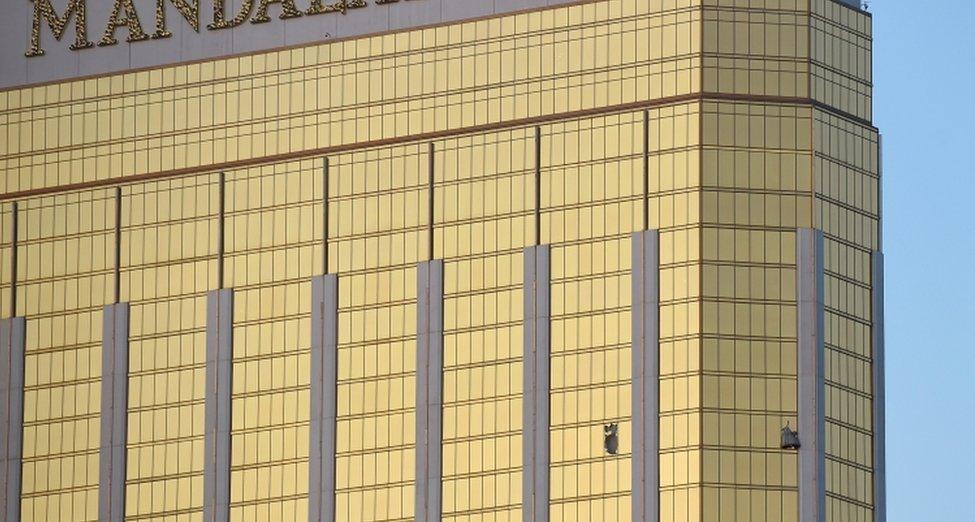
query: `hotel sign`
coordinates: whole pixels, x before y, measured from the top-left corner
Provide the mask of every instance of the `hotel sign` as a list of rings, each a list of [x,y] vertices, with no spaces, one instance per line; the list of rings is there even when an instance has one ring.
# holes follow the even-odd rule
[[[34,4],[29,44],[24,56],[34,57],[46,54],[41,43],[41,33],[46,27],[59,42],[68,30],[69,26],[73,27],[73,40],[67,48],[75,51],[101,46],[117,45],[120,31],[126,33],[126,42],[135,42],[172,37],[166,17],[166,3],[172,4],[186,24],[199,34],[201,30],[201,0],[155,0],[155,12],[150,16],[139,12],[132,0],[109,0],[113,3],[108,20],[89,20],[86,0],[69,0],[60,14],[50,0],[30,0]],[[278,19],[285,20],[303,17],[338,13],[345,14],[350,10],[368,7],[366,0],[308,0],[307,5],[298,5],[295,0],[241,0],[239,8],[231,11],[226,0],[208,0],[211,5],[209,22],[203,27],[207,30],[220,30],[238,27],[245,23],[260,24],[272,22],[271,5],[277,3]],[[96,45],[89,35],[89,24],[97,24],[99,35]],[[373,0],[376,5],[396,4],[402,0]],[[148,27],[142,19],[150,20]]]

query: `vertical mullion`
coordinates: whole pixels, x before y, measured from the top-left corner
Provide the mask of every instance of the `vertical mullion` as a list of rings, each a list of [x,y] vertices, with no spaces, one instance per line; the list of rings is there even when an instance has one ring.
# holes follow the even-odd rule
[[[541,150],[541,129],[537,125],[534,130],[534,222],[534,245],[537,246],[541,244],[542,229],[541,218],[542,190],[541,165],[542,161]]]
[[[10,312],[11,317],[17,317],[17,285],[18,269],[19,221],[19,204],[15,201],[12,206],[11,267]]]
[[[121,187],[116,187],[115,194],[115,228],[114,233],[115,237],[114,254],[114,303],[120,303],[121,283],[120,275],[121,269],[121,258],[122,204],[122,192]]]
[[[328,157],[325,157],[323,163],[323,241],[322,245],[323,249],[323,274],[329,274],[329,221],[330,217],[329,212],[329,195],[330,173],[330,161]]]

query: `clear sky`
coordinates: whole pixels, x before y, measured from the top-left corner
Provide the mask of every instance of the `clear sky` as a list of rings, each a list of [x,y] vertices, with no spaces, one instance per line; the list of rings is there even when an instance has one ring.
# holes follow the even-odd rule
[[[975,520],[975,341],[975,183],[975,3],[971,0],[874,0],[869,2],[874,18],[874,48],[875,122],[884,136],[884,186],[886,286],[888,517],[889,522],[969,522]]]

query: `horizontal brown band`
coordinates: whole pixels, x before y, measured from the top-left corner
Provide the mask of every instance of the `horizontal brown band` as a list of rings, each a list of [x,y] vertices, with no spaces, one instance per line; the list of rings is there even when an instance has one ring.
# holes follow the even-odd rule
[[[0,194],[0,201],[17,200],[39,196],[118,186],[163,179],[220,172],[279,163],[414,142],[421,142],[529,126],[553,122],[629,112],[691,102],[722,101],[792,105],[804,105],[823,110],[877,131],[870,121],[841,111],[809,98],[793,97],[745,95],[718,93],[700,93],[661,98],[650,101],[641,101],[596,108],[565,112],[529,118],[524,118],[447,130],[346,144],[198,166],[40,188]]]

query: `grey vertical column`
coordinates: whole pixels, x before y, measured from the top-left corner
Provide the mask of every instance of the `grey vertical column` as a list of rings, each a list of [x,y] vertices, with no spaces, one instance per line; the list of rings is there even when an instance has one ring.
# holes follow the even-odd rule
[[[221,289],[208,292],[207,297],[206,354],[206,377],[204,439],[204,522],[224,522],[229,520],[230,482],[232,371],[233,343],[233,289]]]
[[[633,233],[632,240],[632,350],[633,374],[632,384],[633,416],[633,466],[632,505],[634,522],[657,522],[659,515],[659,304],[659,234],[655,229]]]
[[[524,417],[523,450],[523,521],[528,522],[547,522],[549,518],[550,406],[550,360],[551,346],[550,323],[551,319],[550,290],[550,246],[539,245],[525,249],[524,270],[524,392],[523,413]]]
[[[873,411],[873,460],[874,522],[886,522],[886,491],[885,400],[885,349],[884,326],[884,257],[882,252],[877,251],[872,254],[872,310],[873,318],[872,341]]]
[[[128,386],[129,323],[130,310],[127,302],[104,306],[103,316],[101,407],[100,420],[101,425],[100,446],[99,521],[120,521],[124,519],[125,499]]]
[[[309,465],[309,521],[314,522],[335,522],[335,475],[337,403],[338,285],[338,276],[333,273],[312,278],[311,331],[311,397]]]
[[[9,522],[18,522],[20,518],[20,503],[22,468],[24,368],[26,321],[22,316],[0,320],[0,460],[2,464],[0,471],[0,517]]]
[[[797,302],[798,368],[798,431],[801,443],[799,450],[799,522],[825,522],[825,386],[824,363],[824,244],[822,231],[810,229],[798,229],[797,234]]]
[[[416,495],[415,518],[416,522],[433,522],[441,520],[442,502],[442,456],[443,354],[443,293],[444,265],[442,260],[431,260],[418,264],[417,357],[416,390]]]

